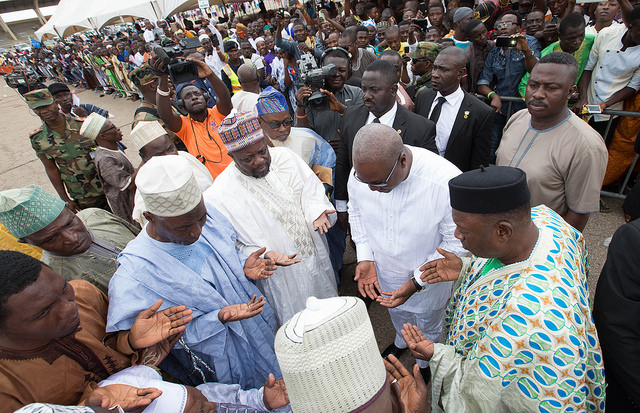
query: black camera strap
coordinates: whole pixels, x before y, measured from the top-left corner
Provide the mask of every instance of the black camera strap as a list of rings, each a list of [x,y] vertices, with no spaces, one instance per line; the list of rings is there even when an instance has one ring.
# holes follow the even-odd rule
[[[205,120],[205,128],[207,132],[209,139],[215,143],[218,149],[220,155],[220,159],[213,161],[208,159],[200,153],[198,142],[198,138],[195,133],[195,130],[193,124],[193,120],[190,115],[188,118],[189,119],[196,146],[196,150],[198,154],[195,158],[204,164],[207,162],[216,163],[221,163],[223,158],[221,148],[219,144],[211,135],[209,131],[209,112],[207,108],[207,117]]]

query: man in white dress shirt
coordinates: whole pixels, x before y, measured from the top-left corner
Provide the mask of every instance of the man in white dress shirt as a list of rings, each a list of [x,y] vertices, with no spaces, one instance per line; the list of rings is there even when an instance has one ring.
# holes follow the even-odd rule
[[[354,167],[350,174],[348,183],[349,203],[349,220],[358,258],[355,277],[360,293],[378,301],[388,307],[396,332],[395,341],[383,352],[383,356],[391,354],[397,357],[407,347],[401,335],[402,323],[413,322],[419,324],[421,330],[428,339],[438,341],[442,327],[442,321],[446,304],[451,292],[451,283],[429,285],[424,289],[418,268],[440,255],[436,247],[461,255],[466,253],[461,244],[454,236],[455,227],[449,202],[448,181],[460,174],[460,170],[447,160],[425,149],[403,144],[401,137],[393,128],[383,124],[371,124],[361,128],[354,139],[353,148]],[[403,303],[388,300],[379,294],[388,295],[412,277],[420,284],[420,291]],[[418,360],[426,382],[429,378],[428,362]]]

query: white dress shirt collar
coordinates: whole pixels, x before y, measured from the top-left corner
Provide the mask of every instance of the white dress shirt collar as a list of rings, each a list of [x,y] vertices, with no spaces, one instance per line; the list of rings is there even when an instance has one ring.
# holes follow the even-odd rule
[[[379,118],[380,123],[392,127],[394,122],[397,111],[397,102],[394,102],[393,107]],[[367,120],[365,124],[367,125],[373,122],[376,117],[373,113],[369,112]]]

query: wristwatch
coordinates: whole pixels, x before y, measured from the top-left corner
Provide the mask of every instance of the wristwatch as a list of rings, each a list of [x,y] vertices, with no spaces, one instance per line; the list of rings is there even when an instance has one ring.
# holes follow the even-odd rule
[[[416,279],[414,278],[416,277],[412,277],[412,281],[417,292],[419,292],[423,291],[426,287],[427,286],[420,285]]]

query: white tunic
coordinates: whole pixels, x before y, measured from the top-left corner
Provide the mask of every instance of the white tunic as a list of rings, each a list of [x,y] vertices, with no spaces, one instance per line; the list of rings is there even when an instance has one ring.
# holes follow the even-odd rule
[[[349,201],[348,206],[352,237],[356,245],[358,261],[370,260],[375,262],[379,283],[383,291],[394,291],[413,276],[414,270],[427,262],[440,257],[436,247],[461,255],[467,254],[459,241],[454,236],[455,225],[452,219],[448,185],[448,181],[462,172],[447,160],[425,149],[405,145],[413,153],[413,161],[408,178],[388,193],[371,191],[367,185],[355,179],[352,168],[348,183]],[[413,295],[407,302],[397,308],[405,311],[417,313],[444,308],[451,292],[451,282],[427,285],[424,291]]]
[[[313,222],[326,210],[334,209],[325,194],[323,185],[304,161],[288,148],[269,148],[271,159],[270,171],[264,178],[255,178],[242,174],[232,162],[216,179],[214,183],[204,194],[205,201],[212,204],[231,221],[238,234],[238,247],[246,256],[262,247],[288,254],[297,253],[302,262],[286,267],[279,267],[269,279],[256,282],[258,287],[264,294],[276,313],[278,324],[282,324],[295,314],[305,308],[305,300],[311,296],[322,298],[337,296],[337,287],[329,256],[326,238],[313,230]],[[330,220],[333,225],[337,215],[332,214]]]

